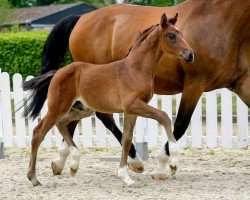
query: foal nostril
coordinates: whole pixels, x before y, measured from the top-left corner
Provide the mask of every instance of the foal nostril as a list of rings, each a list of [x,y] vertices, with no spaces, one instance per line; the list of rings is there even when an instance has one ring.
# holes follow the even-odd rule
[[[188,62],[191,63],[194,61],[194,54],[192,53],[190,53],[188,58]]]

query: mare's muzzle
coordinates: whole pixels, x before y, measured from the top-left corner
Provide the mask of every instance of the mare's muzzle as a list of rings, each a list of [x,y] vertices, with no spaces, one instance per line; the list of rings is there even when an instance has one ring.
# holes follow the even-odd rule
[[[194,56],[195,58],[193,50],[189,49],[184,49],[181,54],[182,58],[188,63],[193,63],[194,61]]]

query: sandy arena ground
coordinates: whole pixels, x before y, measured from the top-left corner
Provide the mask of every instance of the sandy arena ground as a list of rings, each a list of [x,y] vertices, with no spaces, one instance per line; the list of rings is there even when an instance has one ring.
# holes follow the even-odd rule
[[[102,199],[106,200],[113,199],[181,199],[188,200],[213,199],[239,199],[241,200],[250,199],[250,150],[235,149],[231,150],[225,150],[218,148],[214,150],[205,149],[199,150],[190,148],[181,151],[180,169],[175,177],[168,176],[168,180],[164,181],[156,181],[151,179],[150,174],[158,164],[155,158],[157,151],[151,149],[149,161],[145,163],[145,172],[141,174],[136,174],[130,171],[131,177],[138,183],[133,187],[127,187],[117,177],[118,162],[110,161],[100,161],[100,157],[111,156],[119,157],[120,153],[120,149],[113,150],[103,149],[82,150],[82,157],[79,171],[75,177],[71,177],[69,170],[69,157],[65,170],[61,176],[53,176],[50,166],[51,161],[57,156],[57,151],[55,148],[45,149],[40,149],[38,156],[37,170],[39,179],[43,185],[39,187],[33,187],[26,177],[29,159],[29,148],[23,149],[12,148],[5,151],[6,157],[0,160],[0,199],[26,199],[50,199],[54,200],[59,199]]]

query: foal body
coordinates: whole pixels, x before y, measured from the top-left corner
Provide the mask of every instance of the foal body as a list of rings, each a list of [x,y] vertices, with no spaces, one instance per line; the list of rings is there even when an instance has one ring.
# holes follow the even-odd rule
[[[171,127],[171,121],[166,113],[150,106],[147,104],[153,96],[154,80],[157,65],[164,52],[174,56],[182,56],[184,59],[189,58],[193,51],[181,36],[177,37],[174,43],[169,35],[171,31],[178,31],[168,22],[165,13],[161,20],[161,25],[155,25],[144,31],[138,39],[127,56],[122,60],[111,63],[104,66],[80,62],[75,62],[61,69],[54,74],[47,77],[53,77],[50,83],[48,91],[48,111],[45,116],[34,130],[32,142],[32,148],[29,172],[28,177],[34,186],[41,184],[36,177],[35,169],[37,150],[47,132],[56,124],[68,146],[73,158],[71,165],[71,173],[74,175],[79,168],[80,152],[71,138],[67,128],[69,121],[67,121],[67,115],[71,110],[72,105],[77,101],[81,101],[87,108],[85,115],[77,115],[81,118],[91,115],[95,111],[106,113],[124,113],[124,133],[122,141],[123,148],[118,176],[129,185],[135,183],[129,177],[127,171],[127,159],[132,140],[133,132],[133,128],[136,120],[136,116],[140,116],[155,119],[164,127],[170,142],[176,143]],[[174,20],[177,21],[177,14]]]

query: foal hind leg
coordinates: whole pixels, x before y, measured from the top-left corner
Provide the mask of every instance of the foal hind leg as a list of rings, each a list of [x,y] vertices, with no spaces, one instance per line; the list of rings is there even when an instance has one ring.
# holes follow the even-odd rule
[[[96,116],[100,119],[105,126],[105,127],[109,129],[120,143],[121,145],[122,141],[122,137],[123,135],[116,125],[112,114],[102,113],[96,112]],[[137,173],[142,173],[144,170],[144,165],[139,155],[136,151],[135,147],[134,146],[132,142],[131,147],[129,153],[128,163],[128,167],[133,171]]]
[[[94,111],[91,111],[87,108],[83,106],[83,104],[78,101],[73,105],[73,106],[69,114],[66,115],[63,120],[62,120],[58,122],[58,126],[62,127],[65,126],[67,127],[67,131],[69,135],[73,138],[74,132],[77,125],[79,121],[83,118],[90,116],[93,112]],[[59,149],[59,157],[53,161],[52,161],[51,165],[53,172],[54,175],[60,175],[65,166],[66,160],[70,153],[69,147],[68,146],[64,139],[63,140],[61,146]]]
[[[58,116],[55,115],[50,112],[48,112],[39,124],[34,128],[32,140],[31,145],[31,153],[29,166],[29,170],[27,176],[28,178],[31,182],[33,186],[41,185],[36,176],[36,166],[37,152],[39,147],[45,136],[47,132],[51,129],[58,119]]]
[[[76,176],[75,175],[79,167],[80,158],[81,154],[79,150],[75,144],[68,131],[67,127],[68,121],[60,121],[60,123],[57,123],[57,127],[60,132],[63,136],[63,137],[69,148],[69,152],[71,153],[72,157],[71,165],[70,170],[72,176]],[[57,168],[57,164],[56,162],[52,162],[52,168],[53,170]]]
[[[58,150],[59,154],[58,158],[53,161],[52,160],[51,166],[54,175],[60,175],[62,173],[62,169],[63,171],[67,159],[70,153],[68,146],[64,139],[63,139],[62,143],[59,149]],[[67,128],[69,133],[72,139],[73,137],[74,131],[79,121],[79,120],[77,121],[73,121],[68,124]]]

